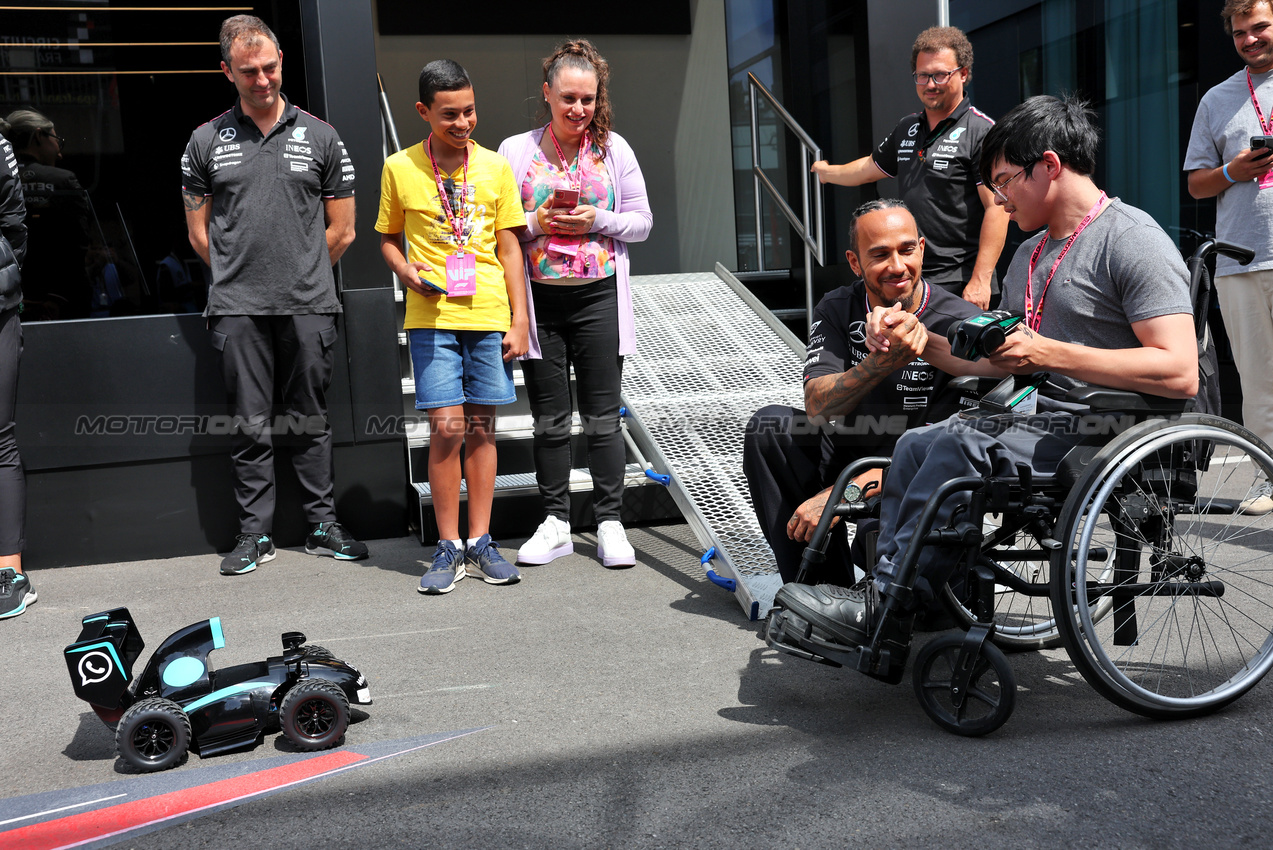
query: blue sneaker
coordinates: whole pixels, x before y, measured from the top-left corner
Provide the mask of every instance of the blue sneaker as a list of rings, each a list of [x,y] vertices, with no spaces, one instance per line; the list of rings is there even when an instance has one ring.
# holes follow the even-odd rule
[[[0,619],[14,617],[23,613],[29,605],[37,601],[37,595],[28,577],[11,568],[0,569]]]
[[[447,593],[454,589],[456,583],[466,577],[464,560],[459,551],[450,541],[440,540],[436,549],[430,569],[422,576],[418,590],[420,593],[434,595]]]
[[[254,571],[259,564],[267,562],[276,558],[276,549],[269,535],[254,533],[242,533],[237,536],[235,548],[222,560],[220,571],[222,575],[238,575]]]
[[[485,534],[477,540],[474,545],[466,549],[465,560],[470,567],[472,574],[490,584],[510,584],[520,581],[521,573],[500,554],[497,542],[492,540],[489,534]]]

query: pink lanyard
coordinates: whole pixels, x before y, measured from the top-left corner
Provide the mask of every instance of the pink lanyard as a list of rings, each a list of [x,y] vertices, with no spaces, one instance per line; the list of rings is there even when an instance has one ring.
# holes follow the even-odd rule
[[[571,188],[578,190],[582,189],[582,154],[589,146],[589,137],[587,131],[584,130],[576,156],[574,178]],[[550,124],[548,128],[549,135],[567,177],[568,183],[570,180],[570,167],[557,140]]]
[[[1043,301],[1057,268],[1068,251],[1079,235],[1091,222],[1101,210],[1107,201],[1107,196],[1103,191],[1095,204],[1068,239],[1055,260],[1047,277],[1039,297],[1038,307],[1034,306],[1032,290],[1032,279],[1038,260],[1047,241],[1047,234],[1042,238],[1031,255],[1028,265],[1028,273],[1025,298],[1025,314],[1027,323],[1030,329],[1037,332],[1041,324]]]
[[[426,147],[434,173],[441,206],[447,217],[453,232],[457,249],[464,245],[463,230],[460,224],[461,219],[457,218],[445,189],[437,162],[433,155],[431,146],[432,132],[426,142]],[[463,178],[459,195],[462,213],[463,201],[467,194],[468,150],[466,141],[464,153]]]
[[[1273,134],[1273,121],[1266,123],[1260,107],[1256,93],[1252,81],[1250,72],[1248,67],[1246,74],[1251,100],[1254,108],[1263,134],[1268,135]]]

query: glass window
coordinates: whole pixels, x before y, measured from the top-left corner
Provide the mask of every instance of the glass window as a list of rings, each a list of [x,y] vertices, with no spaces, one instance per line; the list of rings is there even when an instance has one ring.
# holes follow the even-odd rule
[[[278,35],[286,59],[283,91],[296,105],[306,106],[298,1],[227,5],[130,0],[126,3],[91,2],[37,3],[6,11],[4,32],[0,39],[0,115],[12,125],[8,134],[19,157],[30,232],[23,278],[23,322],[203,311],[209,272],[189,246],[180,194],[180,157],[192,130],[232,106],[236,94],[219,69],[218,28],[228,15],[258,14]]]

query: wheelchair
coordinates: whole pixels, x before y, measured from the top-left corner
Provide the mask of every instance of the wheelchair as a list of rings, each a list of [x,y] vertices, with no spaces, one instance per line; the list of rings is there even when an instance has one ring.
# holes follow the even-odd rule
[[[923,709],[937,725],[958,735],[975,736],[991,733],[1009,719],[1015,704],[1016,679],[1004,651],[1064,646],[1075,667],[1097,692],[1126,710],[1153,718],[1185,718],[1217,711],[1251,689],[1273,665],[1273,516],[1244,513],[1239,509],[1273,473],[1273,451],[1244,427],[1181,402],[1090,386],[1071,391],[1069,399],[1089,406],[1097,423],[1117,422],[1115,437],[1099,426],[1080,438],[1052,475],[1043,476],[1020,464],[1014,477],[959,477],[938,486],[925,502],[909,547],[899,555],[894,583],[881,598],[881,615],[869,641],[858,647],[837,643],[789,610],[771,610],[764,635],[769,646],[799,658],[855,669],[894,685],[902,682],[911,647],[913,613],[908,613],[924,547],[944,547],[958,562],[954,576],[938,595],[965,632],[938,635],[919,650],[912,668],[913,687]],[[888,457],[856,460],[841,472],[803,558],[798,581],[825,556],[834,517],[852,521],[878,515],[878,498],[843,504],[839,498],[852,478],[872,468],[888,469]],[[1210,285],[1204,261],[1216,251],[1249,263],[1254,253],[1240,246],[1208,241],[1189,260],[1199,348],[1206,352]],[[957,496],[963,503],[942,527],[934,527],[941,507]],[[1000,412],[984,399],[974,414]]]

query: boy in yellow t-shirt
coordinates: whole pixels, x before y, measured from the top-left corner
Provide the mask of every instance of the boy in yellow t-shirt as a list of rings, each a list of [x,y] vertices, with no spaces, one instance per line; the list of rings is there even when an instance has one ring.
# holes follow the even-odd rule
[[[381,255],[407,289],[405,328],[409,336],[416,391],[416,409],[429,411],[430,439],[428,470],[440,540],[418,590],[425,594],[445,594],[469,573],[491,584],[511,584],[521,579],[518,570],[502,557],[488,532],[496,471],[495,406],[515,401],[511,361],[527,351],[528,326],[522,252],[515,230],[526,226],[520,195],[507,160],[470,139],[477,121],[472,83],[462,66],[448,59],[428,63],[420,73],[418,112],[432,130],[426,141],[388,157],[383,170],[380,208],[375,230],[381,234]],[[459,532],[460,450],[467,479],[469,539],[463,547]]]

